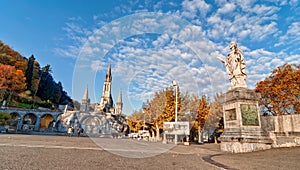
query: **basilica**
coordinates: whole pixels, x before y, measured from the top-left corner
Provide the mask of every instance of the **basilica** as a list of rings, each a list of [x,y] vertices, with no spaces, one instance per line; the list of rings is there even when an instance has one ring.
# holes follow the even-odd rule
[[[76,131],[76,129],[80,128],[84,129],[85,133],[90,136],[103,137],[108,137],[124,135],[128,134],[129,128],[127,124],[126,116],[122,114],[123,103],[122,100],[122,91],[120,90],[119,96],[115,105],[111,93],[112,91],[112,80],[111,67],[109,63],[108,67],[107,72],[105,76],[102,94],[100,99],[100,103],[94,104],[94,107],[91,107],[88,91],[88,87],[86,87],[80,106],[80,110],[76,111],[70,111],[65,109],[64,113],[60,115],[60,120],[66,128],[73,127]]]

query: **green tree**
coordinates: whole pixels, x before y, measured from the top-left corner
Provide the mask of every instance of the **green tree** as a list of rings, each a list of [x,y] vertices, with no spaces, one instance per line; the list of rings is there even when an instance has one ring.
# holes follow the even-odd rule
[[[35,59],[33,55],[31,55],[29,59],[27,64],[27,68],[25,74],[26,78],[27,90],[30,90],[32,95],[34,92],[32,88],[33,71],[34,67],[34,63]]]
[[[51,103],[56,105],[61,104],[67,104],[72,107],[74,106],[72,100],[63,89],[61,82],[56,83],[53,78],[51,74],[51,70],[50,65],[47,65],[41,69],[40,72],[39,86],[37,87],[39,87],[36,94],[41,100],[46,101],[51,101]]]

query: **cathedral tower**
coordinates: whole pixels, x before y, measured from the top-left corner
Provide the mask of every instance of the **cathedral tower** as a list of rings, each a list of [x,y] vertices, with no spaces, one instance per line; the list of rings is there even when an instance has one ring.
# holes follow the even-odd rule
[[[113,101],[111,93],[112,79],[111,69],[111,65],[109,63],[107,71],[105,78],[102,94],[101,98],[100,99],[100,104],[96,107],[95,111],[100,112],[104,111],[105,112],[109,112],[113,106]]]

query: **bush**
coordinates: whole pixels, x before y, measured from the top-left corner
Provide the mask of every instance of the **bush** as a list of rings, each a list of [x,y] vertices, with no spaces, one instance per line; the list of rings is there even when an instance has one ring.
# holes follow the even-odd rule
[[[47,100],[49,101],[42,101],[38,103],[38,106],[46,108],[51,108],[52,106],[52,105],[51,101]]]
[[[1,126],[6,125],[8,125],[10,123],[11,115],[9,114],[4,112],[0,112],[0,124]]]
[[[8,120],[11,119],[11,115],[7,113],[4,112],[0,112],[0,119]]]

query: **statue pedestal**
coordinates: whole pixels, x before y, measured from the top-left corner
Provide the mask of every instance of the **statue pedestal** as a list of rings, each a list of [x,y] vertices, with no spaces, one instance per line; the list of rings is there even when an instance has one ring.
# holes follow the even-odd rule
[[[261,129],[260,114],[259,115],[258,99],[260,98],[260,94],[246,88],[238,87],[230,90],[219,98],[223,105],[224,121],[224,132],[220,138],[222,151],[238,153],[243,152],[250,152],[258,150],[270,149],[273,142],[268,135]]]

